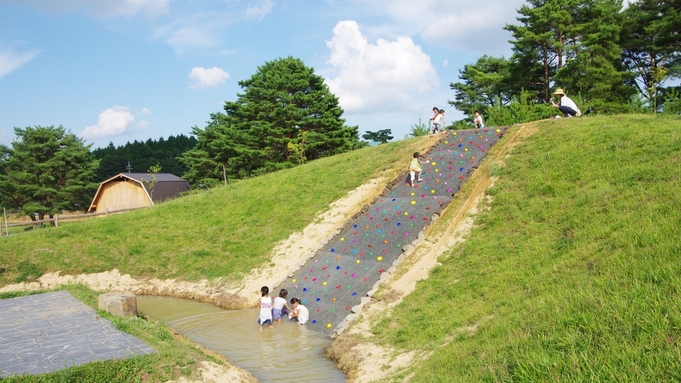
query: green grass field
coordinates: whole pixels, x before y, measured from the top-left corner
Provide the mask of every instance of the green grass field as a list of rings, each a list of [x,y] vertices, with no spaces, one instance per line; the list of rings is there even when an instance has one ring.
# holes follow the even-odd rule
[[[392,381],[414,374],[413,382],[612,382],[616,381],[657,382],[681,381],[681,119],[646,116],[613,116],[539,122],[539,131],[518,146],[503,167],[494,166],[498,181],[487,193],[494,197],[490,210],[480,214],[469,240],[441,258],[442,265],[395,309],[391,316],[380,321],[372,330],[379,341],[405,351],[417,350],[430,355],[421,363],[413,365]]]
[[[378,341],[402,351],[419,351],[428,357],[389,380],[400,381],[409,375],[414,382],[544,382],[681,381],[681,117],[618,116],[539,121],[539,131],[517,146],[503,164],[490,167],[498,181],[486,192],[493,197],[491,209],[479,213],[469,240],[441,258],[441,264],[392,313],[371,329]],[[65,273],[97,272],[116,268],[131,275],[192,280],[214,277],[236,277],[266,262],[275,243],[302,229],[332,202],[383,171],[393,175],[404,169],[412,151],[424,149],[424,139],[411,139],[311,162],[301,167],[221,187],[144,210],[12,236],[0,240],[0,286],[47,271],[60,270]]]
[[[45,272],[60,271],[64,274],[103,272],[114,268],[137,277],[177,278],[187,280],[221,277],[236,279],[241,275],[268,262],[270,254],[276,243],[303,229],[333,202],[374,177],[386,175],[391,179],[406,168],[413,151],[425,149],[428,136],[360,150],[314,161],[298,167],[235,183],[174,200],[149,208],[103,218],[94,218],[84,222],[63,223],[57,228],[52,227],[0,238],[0,286],[22,281],[29,281]]]

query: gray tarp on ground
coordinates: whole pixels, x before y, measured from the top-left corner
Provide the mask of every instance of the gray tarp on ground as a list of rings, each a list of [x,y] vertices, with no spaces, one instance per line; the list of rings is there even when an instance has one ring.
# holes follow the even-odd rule
[[[0,299],[0,378],[13,375],[46,373],[56,371],[65,367],[83,364],[98,360],[119,359],[156,352],[155,350],[131,335],[117,330],[111,322],[101,317],[94,310],[64,291],[53,292],[9,299]]]
[[[310,312],[309,327],[327,334],[333,333],[355,305],[359,305],[361,301],[403,252],[403,248],[416,240],[420,232],[431,223],[434,215],[439,214],[486,155],[487,151],[500,139],[504,129],[486,128],[487,129],[457,131],[445,134],[435,149],[425,155],[430,163],[422,165],[424,171],[423,180],[415,189],[402,179],[338,235],[325,246],[299,270],[279,287],[289,290],[288,298],[299,297]],[[405,153],[404,166],[406,170],[413,153]],[[278,295],[278,289],[271,294]]]

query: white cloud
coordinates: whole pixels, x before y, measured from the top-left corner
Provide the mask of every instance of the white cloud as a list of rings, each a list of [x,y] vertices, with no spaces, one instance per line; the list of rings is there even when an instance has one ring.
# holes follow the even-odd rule
[[[449,64],[449,60],[447,59],[445,59],[442,64],[442,65],[445,69]]]
[[[143,107],[141,111],[141,114],[144,115],[151,115],[151,111],[147,107]]]
[[[117,105],[113,107],[105,110],[99,114],[99,120],[97,124],[86,127],[80,134],[81,137],[90,139],[93,138],[99,138],[119,135],[131,129],[135,120],[134,116],[127,107]]]
[[[259,0],[257,3],[249,7],[245,10],[245,14],[247,19],[261,19],[271,12],[272,8],[273,8],[274,4],[272,0]]]
[[[37,56],[39,52],[35,51],[21,53],[15,52],[12,48],[4,49],[0,46],[0,78],[6,75],[32,60]]]
[[[369,2],[362,0],[354,0],[355,4],[364,8],[364,13],[372,14],[377,17],[387,15],[391,19],[388,25],[376,25],[371,27],[381,31],[383,35],[393,30],[399,30],[401,34],[418,35],[426,41],[474,52],[498,55],[508,52],[510,34],[502,28],[507,24],[517,24],[517,9],[524,5],[526,0],[423,0],[419,1],[407,0],[376,0]]]
[[[217,67],[208,68],[198,67],[194,67],[188,76],[192,80],[188,88],[201,88],[214,87],[224,83],[229,79],[230,75],[222,69]]]
[[[57,1],[53,0],[14,0],[14,2],[24,5],[30,5],[42,9],[50,11],[65,12],[84,9],[100,17],[108,17],[133,16],[139,13],[144,13],[151,17],[156,17],[161,15],[167,13],[170,0],[61,0]]]
[[[325,43],[331,52],[329,62],[337,71],[337,76],[325,80],[332,93],[337,95],[343,108],[347,111],[365,111],[378,109],[391,110],[398,108],[412,109],[414,99],[436,88],[439,81],[429,56],[422,52],[421,47],[414,44],[411,38],[399,36],[393,42],[379,38],[375,44],[370,44],[360,31],[356,21],[341,21],[335,26],[333,38]]]
[[[218,47],[220,43],[221,32],[225,26],[231,22],[229,18],[213,14],[197,13],[198,14],[185,15],[181,18],[162,26],[156,27],[153,33],[153,38],[162,40],[173,48],[178,54],[182,54],[188,51],[199,49],[206,49]]]

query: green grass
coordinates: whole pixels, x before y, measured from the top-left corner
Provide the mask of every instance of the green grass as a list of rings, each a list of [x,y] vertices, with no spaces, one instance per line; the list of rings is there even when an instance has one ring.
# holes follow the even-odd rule
[[[540,122],[538,132],[516,147],[504,167],[492,167],[499,180],[488,192],[493,197],[492,210],[481,212],[469,240],[441,258],[442,265],[395,309],[392,315],[379,322],[372,330],[378,341],[404,351],[417,350],[432,354],[422,362],[413,365],[392,380],[398,381],[412,374],[413,382],[610,382],[617,381],[662,382],[681,381],[681,118],[644,116],[615,116]]]
[[[173,336],[170,329],[161,324],[138,317],[116,317],[100,311],[102,316],[110,320],[119,329],[135,336],[155,349],[158,353],[120,360],[99,361],[63,369],[57,372],[37,375],[16,376],[2,379],[2,383],[64,383],[87,382],[91,383],[160,382],[177,379],[182,376],[188,377],[194,375],[200,361],[208,360],[219,364],[223,363],[185,342]],[[70,285],[59,289],[66,290],[92,308],[97,309],[98,294],[82,285]],[[21,292],[17,293],[0,293],[0,299],[4,299],[33,294],[41,292]]]
[[[177,278],[187,280],[221,277],[234,279],[256,267],[266,264],[276,243],[303,229],[332,203],[372,178],[385,174],[392,178],[406,167],[412,152],[425,149],[428,136],[377,146],[311,162],[302,166],[231,184],[164,203],[150,208],[102,218],[94,218],[84,222],[63,223],[57,228],[47,228],[8,237],[0,237],[0,286],[21,281],[32,281],[36,276],[35,268],[43,272],[60,271],[64,274],[103,272],[114,268],[137,277]],[[18,268],[23,264],[32,267],[28,270]]]

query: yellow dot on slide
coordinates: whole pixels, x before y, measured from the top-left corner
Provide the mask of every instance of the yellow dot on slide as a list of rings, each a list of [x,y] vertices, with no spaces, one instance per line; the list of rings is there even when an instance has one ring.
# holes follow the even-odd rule
[[[405,212],[404,215],[407,216],[408,216],[408,212]]]
[[[452,134],[455,136],[458,134],[455,132]]]
[[[496,129],[497,134],[499,131],[500,133],[500,129]]]
[[[325,287],[327,285],[327,281],[324,281],[323,284]]]
[[[340,241],[344,241],[344,237],[342,237],[341,236]]]
[[[378,258],[377,256],[377,260],[380,261],[383,259],[380,255]]]
[[[434,194],[435,192],[435,190],[431,190],[431,194]]]
[[[355,263],[360,264],[361,261],[359,259],[355,261],[357,262]]]
[[[432,162],[431,165],[435,166],[437,163],[436,162]]]
[[[438,172],[440,171],[437,169],[435,169],[436,174]]]
[[[296,281],[296,279],[294,279],[293,278],[292,283],[295,283]]]
[[[332,326],[331,322],[330,324],[329,322],[326,327],[329,328],[333,327]]]
[[[411,201],[411,204],[414,205],[416,204],[416,201]]]
[[[413,196],[416,194],[413,192],[409,195]]]

